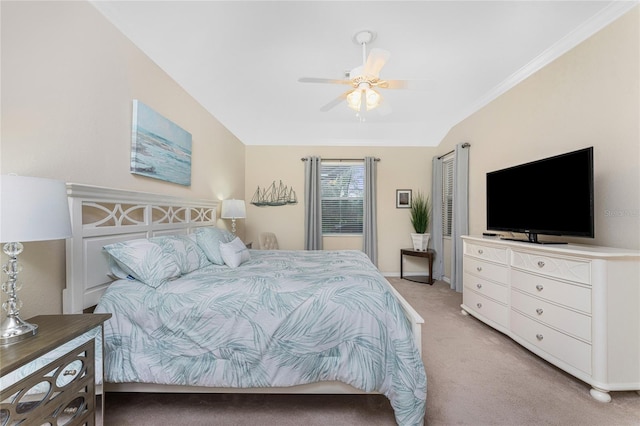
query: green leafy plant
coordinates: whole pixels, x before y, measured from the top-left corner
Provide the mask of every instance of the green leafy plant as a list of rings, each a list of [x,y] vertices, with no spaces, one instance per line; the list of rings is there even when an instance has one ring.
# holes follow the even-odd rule
[[[423,193],[418,191],[413,197],[410,212],[411,222],[416,233],[423,234],[427,232],[431,217],[431,205],[429,195],[425,196]]]

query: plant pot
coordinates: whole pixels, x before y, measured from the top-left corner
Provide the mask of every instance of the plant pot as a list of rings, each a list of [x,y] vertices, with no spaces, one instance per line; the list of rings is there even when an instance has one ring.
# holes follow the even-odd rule
[[[419,234],[415,233],[411,233],[411,236],[414,250],[419,251],[426,251],[430,238],[430,233]]]

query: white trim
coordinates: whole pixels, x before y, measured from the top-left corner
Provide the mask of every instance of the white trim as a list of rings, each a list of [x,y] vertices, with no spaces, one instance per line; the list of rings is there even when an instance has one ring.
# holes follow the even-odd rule
[[[237,393],[241,394],[245,393],[266,394],[377,394],[380,392],[366,392],[341,382],[335,381],[328,382],[315,382],[306,384],[287,387],[236,388],[227,387],[223,388],[213,387],[170,385],[139,383],[105,383],[104,388],[106,392],[149,393]]]

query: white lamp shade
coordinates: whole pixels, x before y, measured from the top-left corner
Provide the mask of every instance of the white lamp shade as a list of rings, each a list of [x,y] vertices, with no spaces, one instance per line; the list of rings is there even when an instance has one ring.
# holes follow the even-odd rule
[[[0,242],[18,242],[41,241],[64,239],[71,236],[71,228],[69,208],[65,182],[43,178],[8,175],[1,175],[0,180]]]
[[[221,218],[226,219],[238,219],[246,217],[246,211],[245,204],[244,200],[228,199],[230,200],[223,200],[221,214]]]

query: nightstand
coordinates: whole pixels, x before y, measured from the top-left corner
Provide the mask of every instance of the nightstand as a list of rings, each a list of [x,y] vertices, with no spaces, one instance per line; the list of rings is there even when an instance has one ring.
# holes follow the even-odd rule
[[[425,283],[433,285],[433,260],[435,255],[435,251],[431,249],[427,249],[426,251],[419,251],[412,249],[408,248],[406,249],[401,249],[400,266],[400,278],[409,280],[415,282],[421,283]],[[428,261],[428,276],[416,276],[404,277],[403,270],[403,255],[426,258]]]
[[[37,335],[11,345],[0,346],[0,375],[2,382],[0,393],[0,424],[37,424],[96,425],[96,402],[95,389],[97,372],[95,360],[96,350],[102,351],[103,323],[110,318],[112,314],[80,314],[76,315],[41,315],[28,320],[39,326]],[[104,407],[103,397],[100,398],[100,408]],[[96,338],[99,344],[96,348]]]

